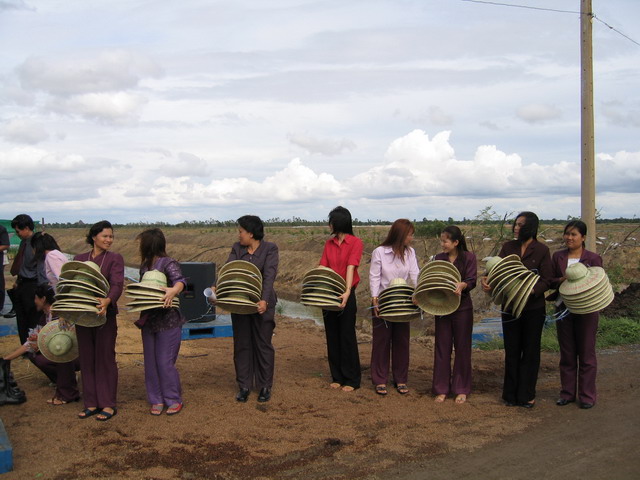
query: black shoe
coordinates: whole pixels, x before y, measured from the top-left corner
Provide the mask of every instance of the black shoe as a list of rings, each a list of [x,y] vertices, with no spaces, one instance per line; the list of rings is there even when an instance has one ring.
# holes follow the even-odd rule
[[[13,309],[3,315],[4,318],[14,318],[16,315],[15,311]]]
[[[271,397],[271,393],[269,388],[264,387],[260,390],[258,398],[258,402],[264,403],[269,401]]]
[[[535,406],[535,401],[530,401],[532,402],[526,402],[518,405],[524,408],[531,409]]]
[[[250,393],[250,389],[241,388],[237,394],[235,399],[239,402],[246,403],[248,399]]]
[[[562,398],[561,398],[556,401],[556,405],[559,406],[565,406],[571,403],[575,402],[575,400],[570,400]]]
[[[594,407],[594,405],[593,403],[589,403],[581,402],[580,404],[580,408],[583,409],[590,409]]]

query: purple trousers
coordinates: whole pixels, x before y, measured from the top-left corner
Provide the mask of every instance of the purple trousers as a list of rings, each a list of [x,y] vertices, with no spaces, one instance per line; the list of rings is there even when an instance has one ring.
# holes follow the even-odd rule
[[[117,325],[115,316],[108,316],[105,324],[99,327],[90,327],[76,326],[76,333],[78,341],[84,404],[86,408],[94,407],[103,408],[114,408],[116,404],[118,376],[118,370],[115,355],[115,345],[117,334]]]
[[[168,406],[178,403],[182,403],[182,392],[179,374],[175,365],[181,345],[181,326],[158,332],[151,332],[148,328],[142,327],[142,336],[144,359],[145,383],[147,393],[147,397],[150,404],[162,404]]]
[[[473,309],[465,309],[446,316],[435,316],[435,335],[434,364],[432,386],[432,393],[436,395],[463,394],[468,395],[471,391],[472,375],[471,354],[473,319]],[[455,349],[455,356],[452,370],[451,366],[451,358],[453,349]]]
[[[391,355],[392,373],[395,384],[406,384],[408,377],[410,346],[409,342],[410,338],[410,322],[387,322],[374,316],[372,320],[373,326],[373,331],[371,361],[371,377],[374,385],[387,384]]]
[[[249,315],[237,314],[232,314],[234,352],[233,356],[236,373],[236,380],[239,388],[251,389],[254,385],[256,389],[272,388],[275,363],[275,350],[272,344],[272,338],[275,327],[275,308],[270,308],[263,314],[254,313]]]
[[[76,371],[80,369],[79,359],[73,361],[64,363],[58,363],[48,360],[45,356],[38,352],[35,356],[30,356],[30,360],[48,377],[50,381],[56,384],[56,389],[54,395],[55,398],[68,402],[77,400],[80,396],[77,386]]]
[[[561,398],[572,401],[577,399],[579,402],[595,404],[597,396],[596,391],[596,383],[597,363],[595,343],[599,319],[599,312],[583,315],[570,314],[560,320],[556,323],[558,340],[560,348],[560,360]]]

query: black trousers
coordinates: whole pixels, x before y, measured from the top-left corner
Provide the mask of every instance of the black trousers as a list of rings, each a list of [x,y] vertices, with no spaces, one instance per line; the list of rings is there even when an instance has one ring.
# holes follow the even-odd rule
[[[0,273],[0,311],[2,311],[4,307],[5,301],[5,289],[6,287],[4,273],[4,266],[0,265],[1,270]]]
[[[234,364],[236,372],[236,380],[239,388],[253,389],[254,385],[256,389],[271,388],[273,384],[275,361],[275,350],[272,344],[272,338],[275,325],[275,306],[261,314],[256,313],[247,315],[239,314],[231,314],[233,330],[234,354]]]
[[[37,281],[17,281],[12,298],[14,305],[14,309],[16,313],[16,319],[20,343],[24,344],[28,337],[28,332],[30,328],[35,328],[40,317],[40,313],[38,312],[34,301]]]
[[[345,307],[343,311],[333,311],[323,310],[329,365],[333,382],[359,389],[361,381],[361,369],[355,328],[357,308],[355,290],[352,290]]]
[[[519,319],[514,319],[511,315],[503,313],[502,320],[505,354],[505,370],[503,390],[503,401],[513,403],[524,403],[534,400],[536,395],[536,387],[540,361],[540,352],[541,336],[545,318],[545,307],[536,309],[525,310]]]

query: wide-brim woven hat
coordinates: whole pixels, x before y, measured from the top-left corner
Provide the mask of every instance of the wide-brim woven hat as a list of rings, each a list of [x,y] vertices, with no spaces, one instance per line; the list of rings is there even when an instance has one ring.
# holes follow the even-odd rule
[[[327,301],[329,300],[313,299],[305,299],[300,302],[304,305],[310,307],[315,307],[323,309],[321,310],[334,311],[340,311],[344,309],[341,306],[341,301],[331,302]]]
[[[514,298],[512,302],[511,309],[512,314],[515,318],[519,318],[522,312],[530,298],[531,293],[533,289],[539,278],[539,276],[531,272],[531,275],[525,278],[525,279],[520,285],[518,293]]]
[[[223,300],[218,299],[216,302],[216,306],[221,308],[226,311],[233,314],[243,314],[245,315],[257,313],[258,307],[256,303],[239,299],[235,299]]]
[[[106,316],[91,312],[76,310],[64,310],[56,312],[63,319],[68,323],[69,323],[86,327],[98,327],[104,325],[106,322]]]
[[[302,289],[313,289],[315,288],[320,289],[329,290],[339,295],[344,293],[346,286],[343,284],[339,284],[328,278],[324,278],[316,277],[312,278],[306,278],[302,285]]]
[[[88,292],[84,290],[82,291],[70,291],[66,293],[57,293],[55,296],[56,300],[72,300],[76,299],[87,300],[92,300],[95,304],[97,298],[99,298],[96,294]]]
[[[571,313],[578,314],[587,314],[599,311],[605,308],[614,300],[615,296],[612,288],[609,288],[598,295],[589,299],[589,300],[576,305],[567,306],[565,302],[565,304]]]
[[[220,277],[218,280],[216,290],[227,288],[241,288],[253,291],[261,295],[262,289],[262,283],[261,279],[247,275],[243,275],[242,277]]]
[[[453,290],[442,288],[427,288],[429,289],[417,290],[414,296],[417,304],[424,311],[429,314],[441,316],[450,314],[456,311],[460,304],[460,296],[456,295]]]
[[[89,270],[69,270],[61,272],[59,278],[62,280],[71,280],[88,282],[93,284],[105,291],[108,291],[109,287],[108,281],[106,279],[99,271],[97,272],[93,271],[93,269]]]
[[[56,293],[68,293],[72,292],[91,293],[98,297],[105,298],[109,291],[93,283],[82,280],[66,280],[62,279],[56,285]]]
[[[152,301],[136,300],[125,305],[129,310],[129,312],[135,312],[147,310],[151,309],[164,308],[164,302],[160,300]],[[180,304],[178,298],[173,298],[171,308],[179,308]]]
[[[334,281],[332,282],[342,289],[342,294],[346,289],[346,283],[344,279],[336,272],[330,268],[323,266],[318,266],[306,272],[303,277],[303,283],[309,283],[306,281],[316,277],[325,278]]]
[[[99,309],[97,301],[94,298],[93,300],[84,298],[74,298],[72,299],[63,299],[54,301],[51,307],[53,311],[59,312],[60,311],[85,311],[89,312],[98,313]]]
[[[517,265],[513,265],[507,268],[503,269],[499,271],[494,270],[487,278],[487,282],[492,288],[497,288],[499,284],[503,281],[510,281],[511,278],[518,277],[530,271],[522,264]]]
[[[78,344],[74,326],[67,328],[61,330],[59,320],[52,320],[43,327],[38,334],[37,342],[39,351],[49,360],[58,363],[66,363],[75,360],[78,356]]]
[[[228,298],[243,298],[251,301],[256,302],[260,301],[261,297],[260,293],[252,289],[239,286],[232,285],[227,287],[221,288],[216,288],[216,297],[221,300],[224,300]]]
[[[61,270],[60,276],[62,277],[71,271],[77,271],[85,273],[100,280],[101,282],[105,284],[108,291],[108,281],[101,272],[100,266],[94,262],[90,261],[82,261],[72,260],[62,265]]]
[[[218,274],[218,278],[224,275],[226,271],[233,270],[239,270],[247,272],[259,277],[262,278],[262,275],[258,267],[250,262],[243,260],[234,260],[225,264],[219,269]]]
[[[517,254],[513,254],[503,257],[496,256],[492,257],[488,257],[484,259],[486,263],[485,264],[487,271],[490,274],[497,267],[502,264],[504,265],[509,263],[516,262],[521,262],[520,258]]]
[[[598,285],[606,277],[606,273],[602,267],[587,267],[583,264],[578,262],[568,266],[565,272],[566,280],[560,285],[559,289],[560,295],[569,295],[578,294],[589,290]]]
[[[420,310],[416,308],[417,309],[398,310],[391,312],[379,312],[379,317],[388,322],[408,322],[420,319],[421,315]]]
[[[339,291],[338,289],[327,286],[318,286],[318,284],[304,284],[302,288],[302,294],[312,294],[316,293],[336,297],[340,296],[343,292]]]

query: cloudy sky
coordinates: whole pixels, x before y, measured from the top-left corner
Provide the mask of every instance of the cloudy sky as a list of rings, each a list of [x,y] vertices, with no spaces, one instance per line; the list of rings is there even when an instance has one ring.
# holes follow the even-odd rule
[[[49,221],[94,221],[106,218],[116,222],[232,219],[249,212],[264,217],[323,219],[334,205],[343,204],[359,219],[473,218],[489,204],[498,214],[531,209],[544,218],[580,216],[580,39],[579,0],[503,0],[507,3],[573,12],[508,7],[455,0],[0,0],[0,219],[24,212]],[[594,0],[594,44],[597,208],[605,218],[638,216],[640,201],[640,46],[616,31],[640,43],[639,0]]]

